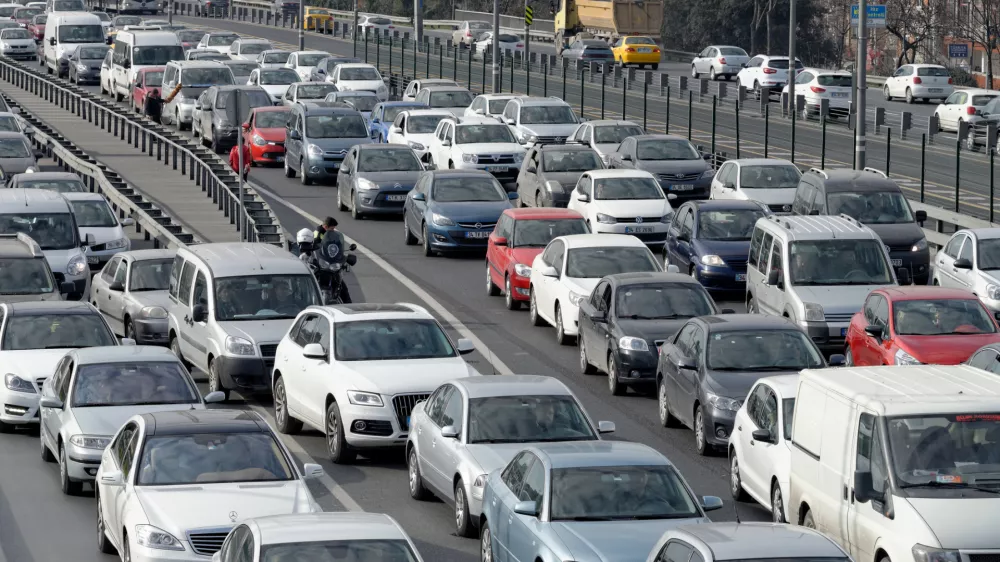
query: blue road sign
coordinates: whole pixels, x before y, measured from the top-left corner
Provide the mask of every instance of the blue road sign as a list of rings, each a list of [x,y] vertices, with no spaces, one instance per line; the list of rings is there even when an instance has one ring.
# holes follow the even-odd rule
[[[885,27],[887,10],[885,5],[866,5],[866,18],[867,27]],[[857,27],[859,18],[859,5],[851,5],[851,24]]]
[[[949,44],[948,47],[949,58],[969,58],[969,44]]]

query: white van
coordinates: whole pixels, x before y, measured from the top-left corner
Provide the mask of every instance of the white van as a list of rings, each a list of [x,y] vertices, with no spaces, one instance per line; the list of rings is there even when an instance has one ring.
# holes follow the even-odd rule
[[[45,13],[64,12],[89,12],[83,0],[46,0]]]
[[[996,530],[1000,509],[1000,376],[965,365],[951,366],[920,365],[803,370],[798,383],[792,433],[789,510],[789,521],[822,531],[835,540],[858,562],[985,562],[1000,555],[1000,541]]]
[[[151,66],[164,66],[170,61],[183,59],[184,53],[180,39],[174,32],[151,30],[136,30],[131,28],[116,33],[112,59],[112,77],[111,92],[116,101],[128,96],[139,70]]]
[[[77,12],[55,12],[49,15],[45,28],[43,43],[43,63],[49,74],[56,73],[58,77],[68,76],[68,58],[75,50],[77,46],[84,44],[105,44],[107,40],[100,18],[96,14]]]

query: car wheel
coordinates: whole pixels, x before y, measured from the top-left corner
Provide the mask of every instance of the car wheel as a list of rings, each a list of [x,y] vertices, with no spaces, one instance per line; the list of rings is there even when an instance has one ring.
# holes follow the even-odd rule
[[[487,260],[486,265],[486,277],[487,295],[492,297],[493,296],[497,296],[500,294],[500,290],[492,280],[491,269],[490,263]]]
[[[472,523],[469,511],[469,507],[465,492],[464,484],[461,477],[456,484],[454,489],[456,533],[461,537],[472,537],[476,527]]]
[[[123,544],[123,558],[124,562],[132,562],[130,552],[130,548],[129,544],[128,535],[124,533],[122,542]]]
[[[10,424],[0,421],[0,434],[9,434],[15,432],[15,426],[12,424]]]
[[[783,499],[781,490],[776,481],[772,486],[771,497],[771,501],[772,523],[786,523],[786,517],[784,511]]]
[[[286,159],[284,163],[284,176],[287,178],[295,178],[296,174],[295,170],[291,168],[288,160]]]
[[[404,214],[403,224],[404,230],[404,241],[405,245],[410,246],[417,244],[417,238],[413,234],[409,227],[408,222],[408,217]]]
[[[482,528],[480,538],[480,551],[481,553],[480,558],[481,562],[493,562],[492,539],[492,535],[487,520],[482,523]]]
[[[609,353],[607,374],[609,391],[612,395],[617,396],[624,395],[627,389],[627,385],[619,384],[618,377],[618,368],[613,353]]]
[[[853,354],[850,346],[847,346],[845,350],[845,361],[844,363],[846,367],[854,366]]]
[[[757,309],[756,300],[751,296],[748,301],[747,308],[749,314],[758,314],[759,312]]]
[[[967,147],[969,151],[976,151],[977,146],[975,140],[975,134],[974,130],[970,125],[969,132],[967,138]]]
[[[882,90],[883,96],[886,101],[892,101],[893,97],[892,99],[888,85],[884,85]]]
[[[731,451],[730,456],[730,491],[733,499],[739,502],[746,502],[750,500],[749,496],[744,489],[742,485],[739,464],[735,451]]]
[[[709,78],[712,82],[713,81],[717,80],[717,76],[714,67],[710,69]]]
[[[176,335],[169,340],[169,347],[171,351],[182,363],[188,370],[191,370],[192,364],[184,359],[181,350],[179,346],[179,341]]]
[[[423,250],[425,257],[432,257],[435,255],[429,239],[429,233],[425,224],[422,228],[422,238]]]
[[[761,89],[759,83],[760,82],[755,81],[753,86],[754,98],[756,100],[760,100],[762,95]]]
[[[534,206],[537,208],[541,208],[545,206],[543,197],[540,190],[536,192],[534,200]]]
[[[73,481],[70,478],[68,474],[68,459],[65,451],[65,447],[59,446],[59,453],[60,482],[62,491],[65,495],[75,496],[80,494],[82,489],[82,483]]]
[[[514,298],[514,290],[511,285],[510,276],[506,274],[505,279],[504,295],[505,297],[505,306],[507,309],[512,311],[520,309],[521,302]]]
[[[695,65],[691,65],[691,77],[694,79],[698,79],[700,75],[699,74],[697,70]]]
[[[339,187],[337,189],[337,207],[338,211],[345,212],[349,209],[344,202]]]
[[[40,433],[39,439],[40,445],[40,455],[42,460],[48,463],[56,462],[56,459],[49,448],[46,444],[44,438]]]
[[[95,493],[97,509],[97,543],[99,551],[104,554],[114,554],[117,552],[107,536],[105,524],[101,507],[101,503],[99,495]]]
[[[136,336],[134,324],[131,318],[126,318],[125,322],[124,333],[124,338],[136,340]]]
[[[529,289],[529,317],[530,321],[533,326],[544,326],[548,324],[538,313],[536,298],[533,287]]]
[[[658,70],[659,64],[660,63],[653,63],[651,66],[652,70]]]
[[[313,184],[312,179],[308,177],[304,167],[304,161],[300,161],[300,167],[299,171],[300,179],[300,183],[305,186],[309,186]]]
[[[218,370],[218,361],[212,361],[209,365],[209,383],[208,387],[209,393],[214,392],[221,392],[224,396],[224,400],[229,400],[230,394],[230,390],[225,388],[221,380],[221,376]]]
[[[910,88],[907,88],[905,93],[906,103],[909,104],[913,104],[914,102],[914,98],[912,92]]]
[[[816,529],[816,525],[811,511],[807,511],[803,517],[802,526],[812,529]],[[883,558],[881,562],[889,562],[887,558]]]
[[[414,448],[411,449],[407,457],[408,480],[410,496],[414,499],[422,501],[429,498],[430,494],[423,484],[418,462],[418,458]]]
[[[356,458],[356,452],[347,445],[344,435],[344,428],[342,422],[339,407],[336,402],[332,402],[327,408],[326,417],[326,438],[329,455],[332,462],[336,464],[351,464]]]
[[[556,330],[556,336],[557,342],[561,345],[568,345],[573,337],[566,335],[565,331],[560,307],[557,303],[554,312],[556,324],[555,328]]]
[[[582,374],[588,375],[595,374],[597,370],[588,359],[584,342],[583,337],[578,337],[579,359],[579,367]]]
[[[676,418],[670,413],[667,397],[666,385],[661,376],[657,383],[658,412],[661,426],[664,427],[674,427],[678,426]]]
[[[364,213],[358,210],[356,194],[352,191],[350,195],[351,205],[351,215],[353,219],[358,220],[363,220],[365,217]],[[338,189],[338,195],[339,193],[339,187]]]
[[[291,416],[288,410],[286,390],[283,379],[279,376],[275,383],[273,390],[274,414],[278,431],[287,435],[293,435],[299,433],[302,429],[303,423]]]
[[[701,405],[699,404],[695,413],[693,426],[696,449],[699,455],[706,456],[711,455],[712,449],[711,445],[707,443],[707,436],[705,432],[705,423],[704,416]]]

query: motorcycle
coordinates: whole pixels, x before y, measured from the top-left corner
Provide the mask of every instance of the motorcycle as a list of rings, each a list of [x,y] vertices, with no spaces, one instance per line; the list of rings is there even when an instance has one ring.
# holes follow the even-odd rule
[[[312,251],[311,244],[299,244],[299,257],[308,264],[321,289],[322,300],[325,305],[333,305],[344,304],[341,299],[341,286],[344,281],[344,276],[357,262],[357,256],[352,253],[346,253],[345,262],[322,265],[317,264],[311,255]],[[350,244],[347,250],[353,252],[357,248],[356,244]]]

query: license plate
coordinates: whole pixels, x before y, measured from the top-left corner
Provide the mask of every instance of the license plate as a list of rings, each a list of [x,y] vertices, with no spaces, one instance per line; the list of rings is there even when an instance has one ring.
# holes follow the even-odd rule
[[[839,98],[844,98],[848,97],[848,93],[841,92],[839,93],[834,93],[833,92],[832,97]]]
[[[641,47],[637,49],[639,53],[652,53],[651,48],[645,47]]]
[[[487,166],[486,171],[493,173],[503,173],[509,171],[509,166]]]
[[[932,93],[937,93],[942,91],[942,89],[940,88],[929,88],[928,91]]]
[[[894,266],[902,266],[902,260],[900,259],[891,259],[891,265]]]
[[[735,279],[736,281],[741,282],[745,282],[746,280],[746,274],[736,274]]]
[[[278,156],[277,158],[276,156],[276,161],[280,163],[284,162],[284,156]]]
[[[386,196],[386,200],[389,201],[405,201],[405,200],[407,196],[404,194],[390,194]]]
[[[653,227],[625,227],[625,234],[648,233],[653,233]]]
[[[849,329],[845,328],[842,328],[841,331],[841,335],[842,337],[846,337],[847,331]]]
[[[87,259],[88,264],[99,264],[101,259],[97,256],[88,256]]]
[[[466,232],[466,238],[483,239],[488,238],[491,232],[487,231],[481,231],[477,232],[475,231]]]
[[[694,189],[694,184],[674,184],[676,185],[671,185],[669,189],[672,191],[689,191]]]

